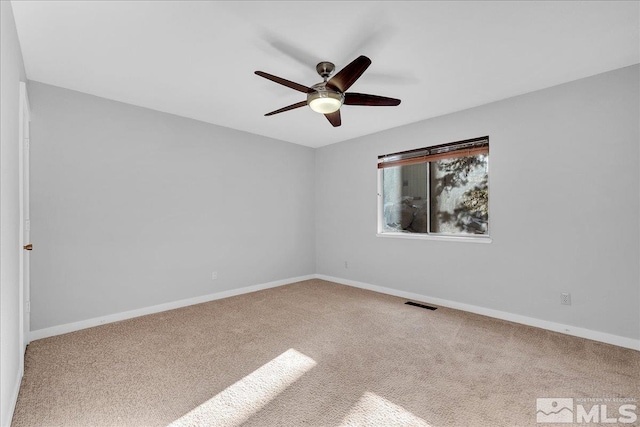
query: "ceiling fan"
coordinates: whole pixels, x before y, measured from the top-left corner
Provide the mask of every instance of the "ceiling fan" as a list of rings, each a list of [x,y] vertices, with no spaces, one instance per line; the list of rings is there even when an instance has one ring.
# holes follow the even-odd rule
[[[306,94],[308,99],[265,114],[265,116],[269,116],[302,107],[307,105],[314,111],[324,115],[335,128],[341,125],[340,109],[342,105],[385,106],[397,106],[402,101],[398,99],[360,93],[346,92],[371,64],[371,60],[365,56],[359,56],[330,79],[329,78],[336,68],[333,63],[324,61],[317,64],[316,70],[324,81],[309,87],[260,71],[254,71],[257,75]]]

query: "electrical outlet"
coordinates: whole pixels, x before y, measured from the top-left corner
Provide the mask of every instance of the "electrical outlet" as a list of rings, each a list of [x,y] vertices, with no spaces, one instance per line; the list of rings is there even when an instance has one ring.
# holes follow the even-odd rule
[[[346,260],[344,263],[344,268],[346,269],[350,268],[348,267],[348,263]]]
[[[561,293],[561,304],[564,305],[571,305],[571,294],[569,293]]]
[[[218,277],[218,273],[216,272],[212,272],[212,277],[211,275],[212,280],[216,280]]]

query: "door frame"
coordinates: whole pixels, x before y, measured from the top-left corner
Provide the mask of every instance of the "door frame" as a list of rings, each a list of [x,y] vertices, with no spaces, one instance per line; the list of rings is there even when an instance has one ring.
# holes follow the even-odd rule
[[[23,248],[27,243],[24,238],[28,218],[26,218],[25,206],[29,201],[28,187],[25,192],[25,176],[29,171],[29,136],[29,124],[31,120],[31,115],[26,84],[25,82],[20,82],[19,93],[20,93],[19,128],[19,199],[20,221],[19,246],[20,255],[19,258],[19,296],[20,306],[19,310],[20,338],[20,372],[24,373],[24,355],[26,347],[29,342],[29,334],[25,332],[25,318],[30,311],[30,305],[29,296],[30,294],[29,283],[25,281],[25,256],[29,256]]]

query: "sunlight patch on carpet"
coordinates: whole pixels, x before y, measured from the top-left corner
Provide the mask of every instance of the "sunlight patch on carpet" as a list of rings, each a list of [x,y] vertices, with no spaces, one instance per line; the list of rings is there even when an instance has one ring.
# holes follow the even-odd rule
[[[365,392],[359,400],[351,409],[340,425],[340,427],[390,427],[394,426],[411,427],[431,427],[428,423],[400,406],[393,403],[371,392]]]
[[[305,373],[316,365],[315,361],[307,356],[293,349],[289,349],[272,360],[227,388],[169,425],[173,427],[192,426],[218,426],[231,427],[240,425],[276,397]]]

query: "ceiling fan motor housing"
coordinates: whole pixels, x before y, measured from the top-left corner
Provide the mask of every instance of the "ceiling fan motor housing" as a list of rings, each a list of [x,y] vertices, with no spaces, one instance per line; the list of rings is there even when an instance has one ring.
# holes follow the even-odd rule
[[[340,108],[344,102],[344,94],[336,90],[327,87],[325,81],[312,86],[312,91],[308,92],[307,97],[307,103],[312,110],[319,113],[324,114],[332,113],[340,109]]]

